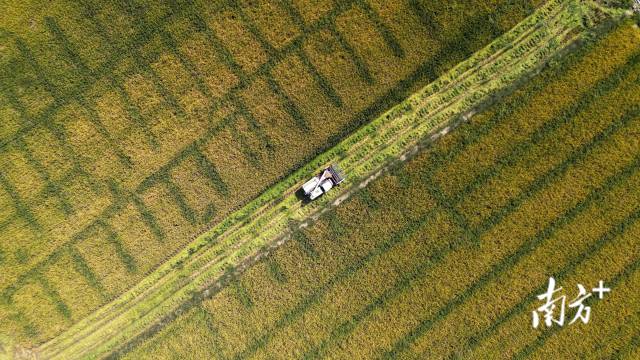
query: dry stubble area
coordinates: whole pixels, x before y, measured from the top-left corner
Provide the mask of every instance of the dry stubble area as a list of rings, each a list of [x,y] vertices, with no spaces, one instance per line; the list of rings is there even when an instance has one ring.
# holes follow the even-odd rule
[[[127,289],[185,244],[313,156],[489,42],[533,11],[536,1],[455,1],[451,2],[358,0],[342,1],[170,1],[159,4],[130,0],[103,2],[88,0],[70,2],[57,0],[46,4],[33,1],[9,3],[0,22],[0,287],[0,333],[27,347],[51,338]]]

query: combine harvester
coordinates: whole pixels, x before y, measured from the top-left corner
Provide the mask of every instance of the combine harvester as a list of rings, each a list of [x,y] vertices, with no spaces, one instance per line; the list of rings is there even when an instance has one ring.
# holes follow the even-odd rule
[[[325,169],[318,175],[312,178],[305,183],[303,185],[301,189],[310,202],[327,192],[335,186],[341,183],[345,178],[341,170],[337,166],[332,164],[332,165]]]

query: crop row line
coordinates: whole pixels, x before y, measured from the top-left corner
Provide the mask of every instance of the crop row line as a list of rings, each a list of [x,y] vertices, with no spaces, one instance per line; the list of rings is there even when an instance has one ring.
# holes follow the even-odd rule
[[[382,243],[377,246],[364,256],[340,270],[337,274],[321,285],[281,317],[268,329],[255,339],[244,349],[234,356],[234,360],[246,359],[250,357],[263,347],[276,335],[277,331],[286,327],[301,316],[312,306],[319,303],[330,289],[344,280],[352,276],[365,267],[375,259],[383,256],[395,246],[401,244],[419,231],[422,226],[426,224],[437,212],[437,208],[432,208],[418,219],[409,221],[407,225],[393,233],[388,240]]]
[[[386,305],[404,291],[410,288],[411,284],[424,276],[427,270],[434,266],[444,258],[446,254],[439,253],[430,256],[430,261],[423,263],[410,273],[403,276],[396,284],[363,308],[349,319],[334,329],[328,339],[323,340],[318,346],[314,347],[305,354],[304,358],[322,358],[328,350],[329,346],[335,346],[352,332],[365,319],[382,306]],[[434,316],[427,321],[423,322],[412,332],[407,340],[403,339],[399,346],[384,354],[383,358],[396,358],[402,350],[409,346],[410,342],[432,327],[435,323],[443,318],[472,295],[473,289],[489,281],[489,277],[497,278],[507,269],[503,265],[499,274],[493,273],[488,277],[486,272],[475,284],[437,310]],[[621,225],[615,226],[594,244],[590,249],[574,259],[577,262],[586,261],[594,252],[620,233],[619,227],[628,225],[628,220]],[[637,211],[629,218],[634,221],[638,220],[639,215]],[[503,264],[507,262],[515,264],[516,260],[503,259]],[[522,257],[519,252],[518,258]],[[436,264],[432,263],[435,259]]]
[[[438,309],[433,317],[424,319],[402,339],[395,343],[392,349],[383,356],[387,359],[393,358],[408,347],[423,334],[430,330],[436,323],[444,318],[468,299],[517,263],[522,258],[531,253],[541,244],[550,238],[561,228],[567,225],[592,204],[602,199],[604,193],[610,190],[632,175],[635,170],[640,166],[640,157],[636,157],[634,161],[622,171],[608,178],[604,185],[591,192],[586,198],[554,220],[546,227],[519,247],[517,251],[493,266],[468,288],[446,304]],[[630,220],[622,223],[627,225],[629,221],[635,221],[640,215],[639,211],[630,216]],[[604,240],[598,242],[604,243],[611,238],[607,235]],[[533,297],[525,297],[529,299]]]

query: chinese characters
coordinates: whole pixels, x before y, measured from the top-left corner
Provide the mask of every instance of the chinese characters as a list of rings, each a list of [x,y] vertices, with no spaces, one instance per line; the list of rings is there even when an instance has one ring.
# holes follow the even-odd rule
[[[541,319],[548,328],[555,324],[561,327],[564,325],[565,321],[567,301],[567,296],[561,293],[562,287],[556,288],[556,282],[554,278],[550,277],[546,293],[537,296],[538,300],[543,301],[542,305],[532,312],[533,317],[532,322],[534,329],[539,327]],[[578,295],[568,302],[568,308],[573,310],[574,314],[568,324],[572,324],[579,320],[586,324],[589,321],[592,307],[585,305],[584,301],[596,294],[599,299],[603,299],[605,293],[611,292],[611,289],[605,287],[604,282],[600,280],[598,286],[592,289],[589,293],[582,284],[578,284]]]

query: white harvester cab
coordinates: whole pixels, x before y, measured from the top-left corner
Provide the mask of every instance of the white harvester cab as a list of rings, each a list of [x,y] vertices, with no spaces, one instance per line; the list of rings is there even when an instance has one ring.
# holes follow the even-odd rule
[[[302,189],[304,193],[310,200],[314,200],[334,187],[344,181],[344,177],[340,169],[336,165],[332,165],[325,169],[318,175],[312,178],[302,185]]]

